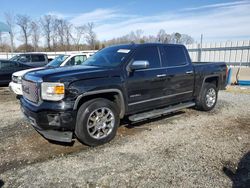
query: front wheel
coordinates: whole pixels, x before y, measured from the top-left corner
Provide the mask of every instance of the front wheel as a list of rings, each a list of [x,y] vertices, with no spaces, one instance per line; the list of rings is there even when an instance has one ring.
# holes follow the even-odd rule
[[[212,110],[216,104],[218,95],[218,92],[216,87],[215,84],[209,83],[205,83],[199,96],[196,101],[196,106],[199,110],[208,111]]]
[[[91,146],[95,146],[103,144],[108,142],[114,138],[118,127],[120,122],[118,113],[119,111],[116,105],[111,101],[104,99],[98,98],[100,99],[94,99],[87,102],[82,105],[79,109],[77,115],[77,119],[75,133],[78,139],[85,144]]]

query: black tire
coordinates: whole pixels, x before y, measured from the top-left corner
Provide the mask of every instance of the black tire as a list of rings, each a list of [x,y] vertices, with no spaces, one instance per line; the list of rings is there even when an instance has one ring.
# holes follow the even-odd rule
[[[209,111],[213,109],[215,106],[217,102],[218,92],[217,88],[216,88],[215,84],[211,83],[204,83],[204,84],[201,91],[200,95],[197,97],[196,102],[196,108],[199,110],[205,111]],[[209,91],[213,91],[214,90],[215,92],[215,101],[209,105],[207,102],[207,97],[206,97],[209,92]]]
[[[117,105],[111,101],[106,99],[100,98],[96,98],[98,99],[93,99],[84,103],[79,109],[77,113],[77,119],[76,123],[75,134],[79,141],[87,145],[91,146],[95,146],[107,143],[115,137],[120,121],[118,112],[119,112]],[[114,116],[114,125],[112,131],[104,138],[100,139],[96,139],[92,137],[88,131],[87,125],[90,115],[95,111],[101,108],[106,108],[112,111],[112,112]]]

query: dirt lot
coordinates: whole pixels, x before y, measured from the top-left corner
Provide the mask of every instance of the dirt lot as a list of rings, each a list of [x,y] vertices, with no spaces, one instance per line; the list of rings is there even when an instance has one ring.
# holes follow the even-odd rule
[[[82,145],[77,141],[71,145],[62,145],[50,143],[41,137],[24,119],[19,109],[19,103],[7,88],[0,88],[0,187],[48,187],[156,187],[228,187],[245,185],[250,188],[250,93],[248,89],[243,92],[238,88],[220,92],[218,103],[215,109],[208,113],[189,109],[160,118],[131,125],[124,125],[120,127],[117,137],[108,144],[94,148]]]

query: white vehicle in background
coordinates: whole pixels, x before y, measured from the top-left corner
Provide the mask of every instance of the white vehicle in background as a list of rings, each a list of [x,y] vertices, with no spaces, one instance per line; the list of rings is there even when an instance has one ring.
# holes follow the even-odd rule
[[[54,68],[66,66],[70,66],[81,65],[87,58],[91,56],[91,54],[85,53],[87,54],[80,53],[79,54],[61,55],[59,55],[45,66],[43,67],[28,69],[16,72],[12,74],[12,80],[9,84],[9,86],[10,90],[14,92],[17,96],[19,96],[23,95],[22,88],[22,83],[21,85],[22,80],[22,76],[29,72],[39,70],[41,69]]]

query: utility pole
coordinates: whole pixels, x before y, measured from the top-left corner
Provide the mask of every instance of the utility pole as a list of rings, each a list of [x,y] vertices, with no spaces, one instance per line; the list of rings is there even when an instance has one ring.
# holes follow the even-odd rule
[[[201,34],[200,43],[198,46],[198,61],[200,62],[201,61],[202,53],[202,48],[203,38],[203,34]]]
[[[13,57],[14,46],[13,39],[13,35],[12,30],[8,33],[10,34],[11,44],[11,57]]]

